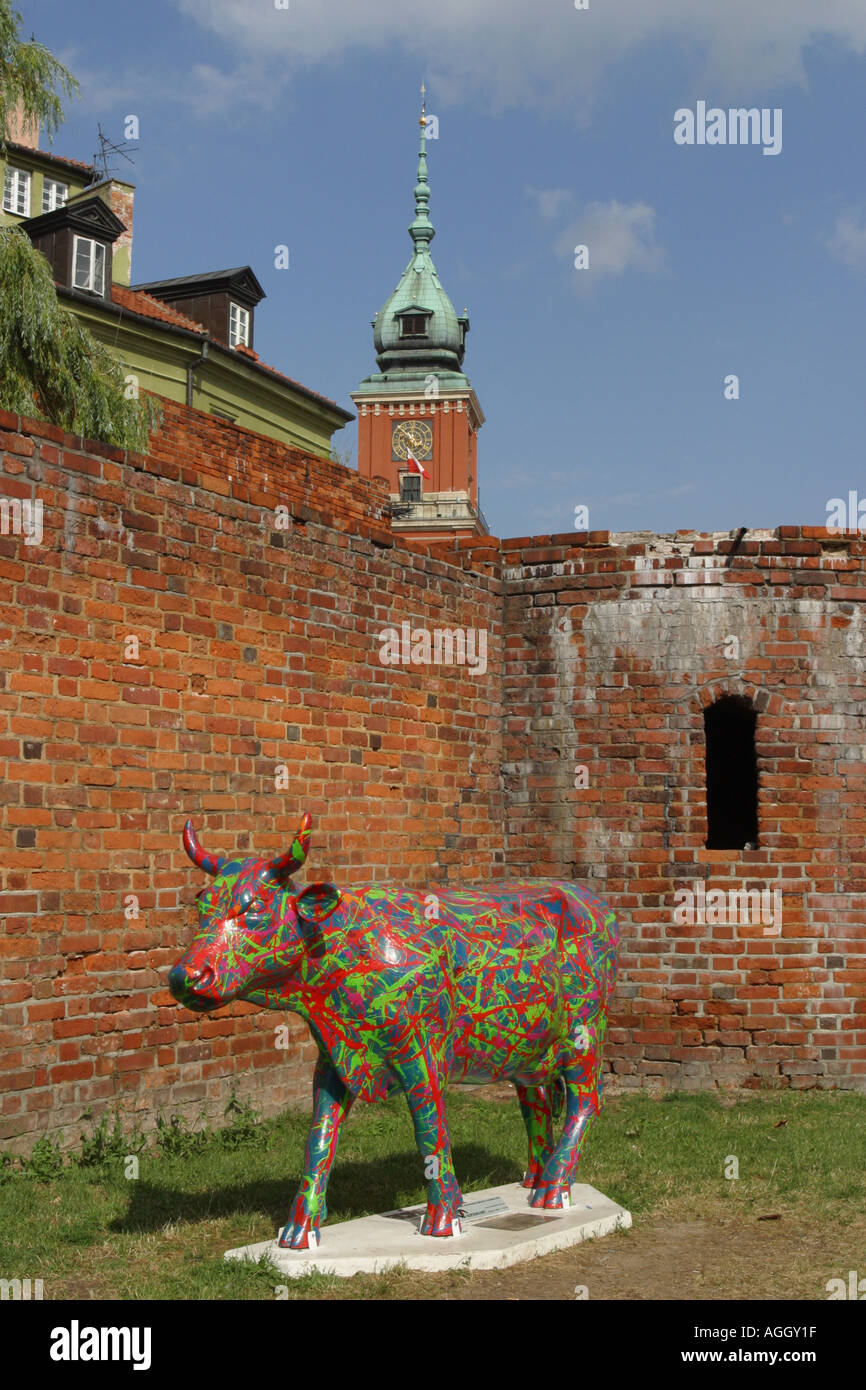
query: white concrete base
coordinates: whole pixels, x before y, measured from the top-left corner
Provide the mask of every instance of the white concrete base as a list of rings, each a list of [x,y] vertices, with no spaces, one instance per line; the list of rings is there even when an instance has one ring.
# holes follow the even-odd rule
[[[587,1184],[572,1185],[570,1207],[559,1211],[536,1210],[528,1205],[529,1191],[516,1183],[467,1194],[461,1234],[450,1238],[421,1236],[419,1228],[426,1206],[416,1206],[323,1227],[318,1248],[301,1251],[281,1249],[274,1240],[229,1250],[224,1258],[258,1260],[266,1255],[280,1273],[292,1278],[314,1271],[348,1277],[358,1273],[376,1273],[400,1266],[413,1270],[440,1272],[456,1268],[495,1269],[507,1267],[632,1225],[631,1214]]]

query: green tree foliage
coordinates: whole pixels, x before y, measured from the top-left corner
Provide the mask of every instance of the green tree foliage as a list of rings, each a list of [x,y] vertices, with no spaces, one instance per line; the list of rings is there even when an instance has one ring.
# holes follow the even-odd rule
[[[145,452],[149,434],[161,417],[159,405],[152,397],[128,398],[124,369],[101,344],[97,343],[73,312],[59,303],[49,263],[17,226],[0,226],[0,409],[47,420],[68,431],[124,448]],[[49,134],[64,119],[57,87],[71,96],[79,90],[74,78],[42,45],[18,39],[21,17],[8,0],[0,0],[0,151],[4,150],[11,116],[20,106],[27,120],[37,118]]]
[[[144,453],[150,430],[159,422],[159,404],[150,397],[127,398],[124,368],[95,340],[73,313],[59,303],[48,260],[34,249],[25,233],[15,226],[0,228],[0,407],[18,414],[47,419],[73,433]]]
[[[0,0],[0,152],[4,151],[10,119],[20,104],[27,122],[37,121],[49,137],[63,121],[63,111],[57,87],[70,96],[77,95],[79,89],[76,81],[64,66],[45,48],[34,39],[23,41],[18,37],[22,16],[11,7],[10,0]]]

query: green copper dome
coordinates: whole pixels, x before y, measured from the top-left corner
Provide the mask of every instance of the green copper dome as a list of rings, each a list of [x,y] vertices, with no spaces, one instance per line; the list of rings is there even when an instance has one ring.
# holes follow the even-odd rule
[[[374,343],[379,369],[388,380],[419,376],[434,372],[444,380],[463,376],[460,371],[465,353],[465,337],[470,324],[465,314],[459,318],[440,281],[430,253],[430,244],[435,234],[429,215],[429,188],[427,170],[426,127],[423,115],[415,193],[415,217],[408,230],[413,242],[413,253],[399,283],[373,321]]]

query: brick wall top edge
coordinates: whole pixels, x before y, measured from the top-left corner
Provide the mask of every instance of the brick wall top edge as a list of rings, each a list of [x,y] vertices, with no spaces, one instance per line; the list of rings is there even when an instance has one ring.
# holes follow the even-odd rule
[[[354,470],[327,457],[306,451],[162,397],[157,397],[163,410],[163,425],[152,435],[147,456],[74,434],[48,422],[0,410],[0,425],[5,429],[62,444],[67,449],[158,472],[162,463],[179,461],[165,457],[182,448],[185,452],[201,449],[201,456],[183,460],[185,466],[192,466],[198,471],[214,465],[216,452],[221,476],[231,471],[230,454],[241,455],[245,473],[256,474],[264,464],[278,472],[285,467],[301,469],[322,486],[330,486],[336,492],[346,490],[365,502],[369,514],[377,510],[387,498],[387,490],[384,485],[362,477]],[[250,481],[260,484],[260,478],[251,477]]]
[[[711,542],[719,546],[734,544],[738,531],[703,532],[692,530],[678,530],[674,532],[631,531],[627,532],[595,531],[589,533],[589,544],[608,544],[612,547],[622,549],[632,545],[666,542],[681,546],[690,542]],[[780,526],[771,529],[763,527],[746,528],[740,543],[756,543],[781,539],[814,539],[840,543],[863,538],[861,531],[819,526]],[[587,543],[587,533],[573,532],[503,538],[500,543],[503,549],[512,550],[550,546],[568,546]]]
[[[497,537],[491,536],[473,536],[455,537],[444,540],[440,540],[417,538],[407,538],[406,543],[413,543],[435,551],[439,553],[445,553],[449,551],[472,552],[476,550],[489,550],[498,551],[503,544]]]
[[[659,556],[719,555],[726,556],[734,549],[736,558],[746,554],[775,553],[771,547],[788,542],[820,542],[840,548],[864,541],[864,532],[836,528],[805,526],[780,526],[772,530],[765,528],[747,529],[737,543],[737,533],[717,532],[678,531],[674,533],[638,532],[610,532],[568,533],[543,536],[508,538],[500,542],[501,549],[511,557],[529,552],[560,551],[558,558],[564,558],[567,551],[588,545],[608,548],[612,551],[637,555],[652,551]],[[526,563],[544,563],[537,558]],[[556,558],[550,552],[548,562]],[[818,547],[808,553],[818,553]]]
[[[272,491],[286,485],[318,493],[320,509],[334,512],[363,513],[369,521],[381,527],[388,526],[380,514],[388,494],[384,485],[361,477],[358,472],[325,456],[304,451],[231,422],[220,420],[202,411],[160,397],[163,413],[163,427],[152,436],[150,454],[158,470],[160,463],[176,464],[178,448],[193,455],[189,462],[197,469],[212,468],[222,477],[238,475],[238,482],[254,485],[259,491]]]
[[[319,493],[311,513],[324,524],[344,529],[349,516],[353,527],[379,542],[436,556],[447,563],[470,564],[475,557],[486,566],[507,558],[509,563],[556,563],[568,557],[565,552],[589,546],[635,555],[648,548],[668,545],[674,554],[713,555],[727,556],[738,533],[680,530],[671,533],[594,531],[557,533],[500,539],[494,536],[459,537],[446,542],[394,538],[379,510],[387,497],[387,488],[324,456],[308,453],[241,426],[159,397],[164,413],[163,427],[153,435],[151,449],[146,456],[72,434],[46,422],[0,410],[0,428],[62,444],[64,448],[159,474],[160,464],[178,466],[178,459],[165,457],[180,449],[193,456],[181,459],[180,467],[194,470],[198,479],[208,491],[208,473],[224,480],[232,468],[231,452],[242,454],[243,474],[236,478],[239,492],[255,493],[259,503],[269,495],[280,501],[280,472],[303,471],[303,479],[292,478],[307,491]],[[788,564],[808,554],[817,555],[821,544],[857,553],[865,538],[861,532],[821,526],[781,525],[773,529],[748,527],[741,537],[733,565],[741,554],[776,553],[770,547],[781,542],[781,558]],[[529,559],[522,551],[560,551]],[[263,482],[262,467],[277,474]],[[205,445],[209,442],[216,446],[216,458]],[[330,507],[321,506],[327,492]],[[196,446],[202,447],[201,457],[196,457]]]

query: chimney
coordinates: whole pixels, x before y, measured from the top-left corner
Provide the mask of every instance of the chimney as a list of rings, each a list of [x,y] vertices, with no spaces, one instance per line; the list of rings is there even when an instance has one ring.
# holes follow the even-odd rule
[[[131,282],[131,267],[133,232],[134,185],[109,177],[99,183],[88,187],[79,197],[98,195],[123,222],[125,229],[114,243],[112,267],[112,281],[128,287]]]
[[[125,230],[114,243],[112,277],[115,282],[128,286],[131,282],[131,271],[133,236],[134,185],[113,178],[109,185],[109,204],[112,210],[124,224]]]
[[[19,101],[14,112],[10,114],[7,141],[35,150],[39,149],[39,123],[37,117],[31,122],[27,121],[24,115],[23,104]]]

